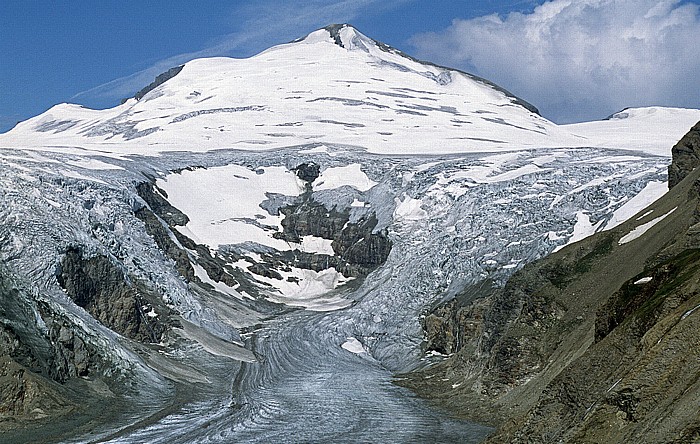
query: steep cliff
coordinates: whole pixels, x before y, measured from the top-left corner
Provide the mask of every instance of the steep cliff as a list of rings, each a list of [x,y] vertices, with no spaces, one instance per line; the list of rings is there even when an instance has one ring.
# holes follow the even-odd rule
[[[610,442],[695,442],[700,440],[700,299],[700,240],[697,236],[700,222],[700,175],[698,158],[692,161],[685,151],[674,148],[674,165],[681,165],[685,176],[668,194],[617,228],[593,236],[523,268],[509,279],[504,288],[488,291],[469,287],[460,297],[433,310],[424,318],[428,349],[450,354],[450,358],[411,375],[403,383],[458,414],[500,426],[488,442],[568,442],[587,443]],[[679,144],[696,137],[698,125]]]
[[[700,164],[700,123],[698,123],[672,148],[672,157],[673,159],[668,171],[669,179],[669,188],[674,187],[694,169]]]

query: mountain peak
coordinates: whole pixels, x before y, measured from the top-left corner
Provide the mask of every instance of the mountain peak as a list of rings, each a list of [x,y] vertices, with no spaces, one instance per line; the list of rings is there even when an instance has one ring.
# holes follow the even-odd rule
[[[666,151],[670,143],[656,144],[657,138],[647,136],[651,130],[674,129],[664,133],[663,140],[677,140],[698,118],[694,111],[678,115],[658,112],[648,117],[609,121],[602,137],[599,125],[558,126],[537,115],[536,108],[490,82],[467,73],[422,61],[366,36],[349,24],[333,24],[317,30],[292,43],[279,45],[246,59],[218,57],[192,60],[159,76],[133,99],[111,109],[95,110],[66,105],[56,107],[19,125],[0,139],[0,145],[22,147],[68,145],[103,151],[117,148],[122,152],[143,152],[145,146],[157,151],[190,149],[195,146],[205,150],[223,146],[249,150],[272,149],[303,145],[350,146],[386,154],[452,153],[571,146],[599,146],[618,141],[619,127],[639,128],[641,121],[649,131],[634,130],[635,146],[659,146]],[[680,124],[683,131],[674,132]]]
[[[366,36],[349,24],[344,23],[342,24],[332,24],[312,32],[306,36],[293,41],[292,43],[300,43],[298,42],[313,43],[326,42],[331,41],[340,47],[349,50],[354,50],[359,49],[369,53],[369,47],[379,47],[383,45]]]
[[[350,24],[344,23],[346,24],[331,24],[322,29],[327,31],[336,44],[346,49],[354,49],[358,47],[358,43],[376,45],[375,41],[365,36]]]

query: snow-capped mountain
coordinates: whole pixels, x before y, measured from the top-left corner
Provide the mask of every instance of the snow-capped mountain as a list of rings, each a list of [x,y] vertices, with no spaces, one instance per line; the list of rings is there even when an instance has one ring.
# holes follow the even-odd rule
[[[500,285],[522,265],[590,234],[618,226],[665,192],[670,148],[700,117],[700,110],[653,108],[625,110],[602,122],[558,126],[538,115],[535,108],[482,78],[416,60],[345,25],[334,25],[247,59],[199,59],[174,69],[116,108],[96,111],[73,105],[59,105],[0,136],[0,288],[20,309],[0,311],[0,342],[8,351],[1,358],[43,388],[9,398],[15,415],[25,420],[70,417],[75,429],[61,431],[61,439],[104,440],[115,442],[274,441],[294,431],[301,441],[406,441],[420,435],[433,442],[479,439],[485,431],[475,425],[443,417],[389,382],[393,372],[410,370],[439,358],[422,356],[419,317],[427,307],[478,284]],[[53,432],[50,424],[27,431],[11,428],[16,441],[31,441]],[[118,399],[97,419],[93,408],[107,399]],[[75,384],[72,393],[55,382]]]
[[[0,145],[28,147],[73,147],[119,153],[146,153],[178,150],[199,151],[226,148],[258,151],[316,143],[360,147],[377,154],[435,154],[513,150],[549,147],[600,146],[621,139],[621,131],[638,135],[635,139],[612,144],[616,147],[665,149],[699,119],[697,111],[660,109],[622,112],[614,117],[628,116],[624,122],[613,125],[609,122],[568,126],[558,126],[538,115],[535,108],[498,87],[483,80],[458,71],[418,61],[394,49],[368,38],[350,26],[336,25],[314,32],[295,42],[274,47],[248,59],[215,58],[194,60],[175,70],[172,78],[115,108],[98,111],[67,104],[57,105],[43,114],[20,124],[6,136],[0,136]]]

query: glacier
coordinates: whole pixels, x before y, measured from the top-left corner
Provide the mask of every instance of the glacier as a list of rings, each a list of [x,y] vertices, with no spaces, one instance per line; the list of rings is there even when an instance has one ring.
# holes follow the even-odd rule
[[[84,340],[102,351],[114,387],[127,385],[114,412],[61,437],[62,442],[150,442],[480,442],[491,429],[451,418],[392,382],[398,374],[431,365],[445,357],[423,352],[420,317],[431,307],[482,281],[498,286],[523,265],[587,235],[616,226],[664,193],[671,145],[700,117],[700,110],[654,108],[625,110],[604,121],[569,125],[552,124],[509,93],[464,73],[420,62],[372,40],[347,25],[319,30],[298,41],[278,46],[249,59],[201,59],[187,63],[179,73],[143,96],[109,110],[90,110],[74,105],[59,105],[0,136],[0,261],[23,287],[40,331],[45,310],[63,315]],[[157,292],[174,325],[160,343],[141,344],[107,328],[74,303],[56,279],[65,253],[78,245],[85,257],[106,256],[129,279]],[[391,246],[380,263],[365,265],[346,260],[340,237],[361,229]],[[193,272],[187,279],[137,213],[152,210],[155,222]],[[307,223],[336,223],[333,234],[286,233],[292,215],[312,213]],[[301,165],[318,165],[318,176],[300,174]],[[146,306],[146,317],[162,318],[154,306]],[[156,198],[139,191],[144,185]]]

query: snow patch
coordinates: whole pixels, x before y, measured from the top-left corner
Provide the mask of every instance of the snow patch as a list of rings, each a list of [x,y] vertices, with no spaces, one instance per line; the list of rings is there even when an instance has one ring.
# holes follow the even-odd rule
[[[344,186],[349,186],[361,191],[366,191],[378,184],[371,180],[361,169],[361,165],[357,163],[341,167],[331,167],[324,170],[318,178],[312,184],[314,191],[334,189]]]
[[[609,230],[625,222],[644,208],[656,201],[668,191],[668,187],[666,182],[657,181],[653,181],[648,183],[641,192],[629,200],[614,212],[611,218],[604,227],[604,230]],[[642,218],[650,213],[653,210],[649,210]]]
[[[571,236],[565,245],[558,246],[552,251],[554,252],[558,251],[567,246],[583,239],[597,232],[604,221],[601,221],[594,225],[590,220],[590,217],[583,211],[578,211],[576,215],[577,219]]]
[[[667,213],[652,220],[644,224],[638,226],[631,231],[620,239],[617,244],[621,245],[630,242],[640,237],[644,234],[655,225],[664,219],[672,213],[677,209],[677,206]]]
[[[684,320],[699,308],[700,308],[700,305],[698,305],[693,308],[687,311],[682,315],[681,320]]]
[[[311,235],[307,235],[302,237],[301,247],[301,251],[309,253],[323,254],[332,256],[336,255],[332,247],[332,240],[316,237]]]
[[[645,213],[637,218],[635,219],[638,221],[643,219],[647,216],[653,213],[655,211],[652,209],[645,212]]]

